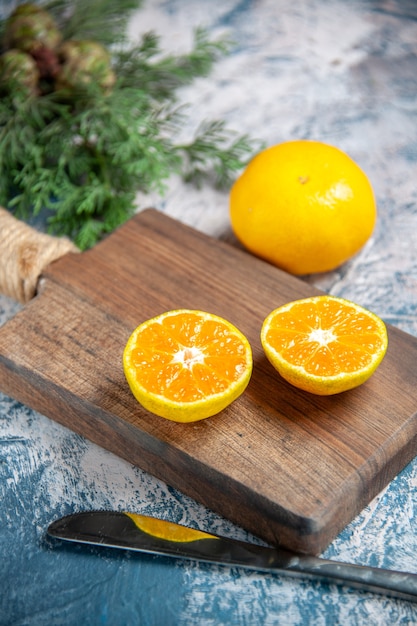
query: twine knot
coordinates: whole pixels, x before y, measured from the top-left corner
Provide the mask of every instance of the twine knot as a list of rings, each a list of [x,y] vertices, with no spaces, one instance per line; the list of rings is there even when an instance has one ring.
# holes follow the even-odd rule
[[[14,217],[6,210],[0,207],[0,292],[9,297],[21,303],[26,303],[36,294],[39,278],[48,264],[69,252],[79,252],[78,248],[68,239],[55,237],[37,231]]]

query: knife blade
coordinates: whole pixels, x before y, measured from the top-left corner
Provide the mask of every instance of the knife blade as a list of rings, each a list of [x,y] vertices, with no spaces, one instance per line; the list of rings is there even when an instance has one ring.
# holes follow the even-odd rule
[[[73,514],[57,519],[49,525],[47,532],[51,537],[66,541],[124,549],[170,557],[195,560],[227,566],[239,566],[250,569],[302,578],[319,579],[324,582],[346,586],[415,602],[417,601],[417,574],[338,562],[319,557],[301,554],[280,547],[276,548],[264,546],[211,534],[182,525],[156,518],[128,512],[108,511],[88,511]]]

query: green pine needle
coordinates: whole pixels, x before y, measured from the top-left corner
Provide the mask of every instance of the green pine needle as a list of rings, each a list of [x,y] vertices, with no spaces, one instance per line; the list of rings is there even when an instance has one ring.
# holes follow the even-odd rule
[[[91,39],[108,46],[125,41],[128,21],[134,11],[138,10],[143,5],[143,0],[96,0],[52,0],[52,2],[41,3],[55,18],[65,39]]]
[[[247,136],[238,136],[227,128],[223,121],[203,122],[198,130],[195,139],[189,144],[178,148],[184,152],[183,175],[185,181],[193,182],[199,186],[214,175],[214,183],[217,188],[226,189],[232,184],[235,175],[247,161],[247,157],[254,148],[253,141]]]
[[[168,98],[175,97],[175,91],[180,87],[190,84],[196,78],[208,75],[216,61],[230,49],[230,42],[225,38],[220,38],[215,41],[210,41],[204,29],[198,28],[194,31],[193,49],[187,54],[175,56],[171,55],[161,57],[162,51],[159,44],[159,37],[153,32],[146,33],[139,45],[114,52],[115,68],[122,87],[138,87],[154,98],[161,100]]]

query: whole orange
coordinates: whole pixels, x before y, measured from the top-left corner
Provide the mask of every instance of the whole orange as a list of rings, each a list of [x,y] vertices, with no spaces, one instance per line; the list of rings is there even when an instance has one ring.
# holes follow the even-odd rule
[[[279,144],[266,149],[256,155],[233,185],[230,195],[230,220],[235,235],[250,252],[293,274],[300,275],[333,270],[346,261],[360,250],[372,234],[376,222],[377,212],[375,197],[371,184],[365,173],[346,153],[335,147],[321,142],[309,140],[296,140]]]

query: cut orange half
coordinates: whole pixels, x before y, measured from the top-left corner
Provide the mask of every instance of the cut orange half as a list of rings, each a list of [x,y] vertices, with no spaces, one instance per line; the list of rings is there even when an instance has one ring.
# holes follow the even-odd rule
[[[182,309],[166,312],[139,325],[130,336],[123,354],[123,364],[125,375],[134,396],[145,409],[164,418],[179,422],[193,422],[210,417],[220,412],[241,395],[249,383],[252,371],[252,352],[248,340],[238,329],[225,319],[206,312]]]
[[[295,301],[280,307],[270,313],[264,321],[261,332],[261,341],[267,358],[284,379],[293,385],[311,393],[322,395],[336,394],[356,387],[363,383],[373,374],[385,355],[388,344],[387,330],[383,321],[373,313],[354,303],[334,296],[323,295]]]

